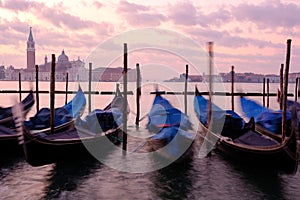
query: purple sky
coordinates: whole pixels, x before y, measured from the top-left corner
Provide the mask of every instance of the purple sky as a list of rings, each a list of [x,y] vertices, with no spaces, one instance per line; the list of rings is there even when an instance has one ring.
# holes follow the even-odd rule
[[[208,41],[214,41],[215,64],[220,72],[229,72],[231,64],[235,66],[237,72],[249,72],[269,74],[278,73],[280,64],[285,63],[286,49],[286,40],[291,37],[292,43],[291,72],[296,72],[300,71],[298,64],[300,60],[300,43],[299,39],[300,33],[300,2],[296,0],[257,0],[253,1],[231,0],[219,3],[188,1],[141,1],[114,0],[108,1],[87,1],[83,0],[65,1],[0,0],[0,28],[1,32],[0,39],[0,64],[12,65],[17,68],[26,67],[26,42],[28,35],[29,27],[33,26],[33,33],[36,45],[36,56],[37,64],[43,64],[45,54],[50,58],[50,54],[54,53],[58,56],[63,48],[71,60],[79,58],[87,59],[91,53],[99,44],[125,32],[145,28],[160,28],[174,31],[194,41],[206,51],[206,45]],[[141,54],[129,65],[134,66],[136,61],[148,65],[155,60],[156,64],[175,66],[182,63],[167,56]],[[173,42],[181,45],[180,40]],[[123,65],[121,61],[115,65]],[[147,33],[144,39],[147,40]],[[158,56],[154,59],[153,55]]]

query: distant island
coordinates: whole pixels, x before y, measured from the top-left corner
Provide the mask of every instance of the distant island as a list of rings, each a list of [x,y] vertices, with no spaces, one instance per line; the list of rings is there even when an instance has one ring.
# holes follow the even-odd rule
[[[262,83],[264,79],[267,80],[268,78],[270,83],[279,83],[280,81],[280,75],[270,74],[265,75],[261,74],[257,74],[249,72],[245,72],[247,73],[234,73],[234,81],[237,82],[258,83]],[[227,72],[229,73],[221,73],[218,75],[212,75],[212,80],[215,82],[231,82],[232,72]],[[191,82],[208,82],[209,79],[209,75],[208,75],[202,74],[204,75],[188,75],[188,81]],[[181,82],[185,81],[185,73],[179,75],[179,77],[175,77],[171,79],[167,80],[164,81],[166,82]],[[296,82],[296,78],[300,78],[300,72],[296,72],[298,73],[290,73],[288,79],[290,83],[294,83]]]

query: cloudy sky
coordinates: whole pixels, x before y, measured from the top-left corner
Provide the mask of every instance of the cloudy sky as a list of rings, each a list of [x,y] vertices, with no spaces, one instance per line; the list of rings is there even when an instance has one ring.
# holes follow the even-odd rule
[[[288,38],[292,39],[291,72],[300,71],[300,49],[300,0],[257,0],[195,1],[185,0],[181,1],[169,0],[108,0],[104,1],[82,0],[36,0],[0,0],[0,64],[5,66],[12,65],[17,68],[26,67],[26,43],[30,26],[33,27],[33,34],[36,45],[36,58],[37,64],[42,64],[46,54],[50,59],[50,54],[54,53],[58,56],[63,48],[71,61],[79,57],[86,60],[96,48],[104,42],[124,33],[145,28],[158,28],[173,31],[193,41],[205,51],[207,42],[214,41],[214,58],[215,64],[220,72],[229,72],[231,64],[235,66],[236,71],[240,72],[269,73],[278,73],[280,64],[285,62],[286,50],[286,42]],[[159,53],[149,52],[135,55],[135,59],[131,59],[130,65],[140,62],[149,65],[150,61],[163,66],[167,65],[171,66],[182,65],[177,59],[173,59],[169,56],[163,56]],[[187,43],[181,43],[182,39],[172,41],[184,48]],[[152,42],[147,39],[145,35],[145,41]],[[190,52],[196,56],[197,52]],[[155,61],[154,57],[159,58]]]

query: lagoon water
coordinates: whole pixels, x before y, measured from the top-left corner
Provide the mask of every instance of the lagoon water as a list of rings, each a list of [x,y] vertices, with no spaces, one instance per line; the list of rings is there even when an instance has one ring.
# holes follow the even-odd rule
[[[231,160],[215,152],[204,158],[199,158],[196,152],[193,160],[182,164],[172,164],[161,169],[142,173],[130,173],[119,170],[93,159],[80,160],[47,165],[40,167],[33,167],[26,163],[22,155],[8,156],[1,156],[0,165],[0,199],[240,199],[300,199],[300,170],[294,175],[286,175],[271,171],[255,169]],[[140,129],[136,130],[134,125],[135,119],[135,95],[128,95],[131,111],[128,122],[128,134],[135,137],[129,137],[128,146],[129,151],[136,148],[141,142],[130,138],[139,137],[147,134],[145,128],[147,117],[141,122]],[[147,82],[142,84],[141,111],[141,116],[146,115],[151,106],[154,95],[150,95],[150,91],[154,90],[154,83]],[[112,95],[92,95],[92,109],[104,107],[112,99]],[[235,91],[262,92],[262,84],[240,83],[236,85]],[[160,90],[173,91],[183,91],[184,83],[159,83]],[[18,94],[0,94],[0,106],[8,106],[13,104],[18,97]],[[115,83],[103,83],[93,83],[92,90],[103,91],[114,91]],[[183,110],[184,106],[183,96],[166,95],[173,105]],[[220,107],[231,109],[231,97],[215,97],[214,100]],[[195,130],[197,125],[192,107],[193,96],[188,96],[188,114],[193,122]],[[2,89],[18,90],[18,83],[10,81],[1,81]],[[49,107],[49,94],[40,94],[40,107]],[[230,83],[214,85],[215,91],[230,91]],[[119,148],[106,157],[107,161],[116,159],[122,153]],[[65,101],[65,95],[57,94],[55,105],[60,107]],[[270,108],[279,109],[274,97],[270,97]],[[22,89],[35,88],[33,83],[22,82]],[[49,90],[49,82],[40,82],[40,90]],[[65,90],[65,84],[60,82],[56,84],[56,90]],[[79,83],[69,83],[69,90],[76,90]],[[279,84],[270,84],[270,92],[275,92]],[[205,84],[199,82],[198,87],[203,91],[208,91]],[[143,159],[136,163],[133,159],[130,165],[138,168]],[[188,91],[193,91],[195,84],[189,83]],[[129,83],[129,90],[134,91],[135,83]],[[234,110],[240,112],[237,98]],[[36,113],[35,107],[29,113],[28,118]],[[290,84],[289,91],[294,92],[294,84]],[[263,97],[252,97],[261,103]],[[81,83],[82,87],[85,91],[88,85]],[[68,95],[68,99],[72,99],[72,95]]]

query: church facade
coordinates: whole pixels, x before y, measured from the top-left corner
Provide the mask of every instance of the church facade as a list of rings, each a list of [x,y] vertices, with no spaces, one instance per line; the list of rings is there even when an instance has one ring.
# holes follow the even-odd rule
[[[66,54],[64,48],[61,53],[58,57],[56,62],[55,71],[55,81],[65,81],[68,73],[69,73],[69,81],[82,80],[87,80],[88,71],[84,67],[84,63],[78,56],[78,60],[69,61],[69,57]],[[33,37],[32,28],[30,27],[29,34],[27,42],[27,66],[26,70],[16,70],[17,73],[21,73],[22,80],[26,80],[30,81],[35,80],[35,43]],[[49,81],[51,72],[51,59],[49,62],[46,54],[45,56],[44,63],[39,65],[38,64],[39,76],[39,80],[44,81]],[[12,79],[17,78],[13,74]]]
[[[29,34],[27,42],[26,55],[27,67],[24,69],[16,69],[12,66],[7,67],[7,69],[0,67],[0,79],[9,80],[13,80],[17,81],[19,78],[23,81],[36,81],[36,52],[35,43],[33,35],[32,27],[30,27]],[[85,68],[85,64],[79,57],[75,60],[70,61],[64,49],[63,49],[61,53],[57,58],[55,62],[55,81],[66,81],[67,76],[68,74],[68,81],[87,81],[89,77],[89,73],[87,68]],[[122,68],[99,67],[92,70],[92,81],[114,81],[112,82],[120,81],[122,77]],[[40,81],[49,81],[51,74],[51,59],[47,59],[49,58],[46,54],[44,58],[44,63],[38,65],[38,75]],[[131,70],[129,67],[128,72],[128,81],[135,81],[136,79],[135,70]]]

